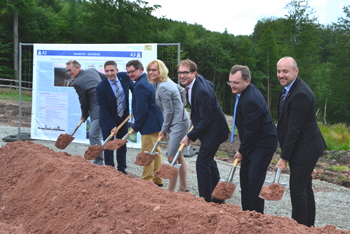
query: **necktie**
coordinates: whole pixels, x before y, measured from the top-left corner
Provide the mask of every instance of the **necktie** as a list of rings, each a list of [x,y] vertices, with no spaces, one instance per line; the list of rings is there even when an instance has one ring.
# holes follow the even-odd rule
[[[186,96],[185,100],[188,100],[191,105],[190,100],[188,94],[189,87],[186,87],[185,90],[185,98]],[[187,102],[186,103],[185,101],[184,106],[186,106]]]
[[[286,90],[284,87],[281,92],[281,95],[279,103],[279,115],[280,117],[282,113],[284,108],[285,98],[286,94]]]
[[[116,92],[117,106],[118,116],[121,117],[123,116],[123,103],[122,103],[123,101],[121,91],[120,92],[119,87],[117,83],[117,82],[115,83],[116,87]]]
[[[234,107],[233,117],[232,124],[232,131],[231,133],[230,142],[234,142],[234,132],[235,128],[236,116],[236,111],[239,99],[239,97],[240,96],[236,95],[236,99]]]

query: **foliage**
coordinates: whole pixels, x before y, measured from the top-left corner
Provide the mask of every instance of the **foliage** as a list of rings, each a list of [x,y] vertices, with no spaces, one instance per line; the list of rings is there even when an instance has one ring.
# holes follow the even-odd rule
[[[341,123],[333,125],[328,126],[321,124],[319,126],[327,145],[327,150],[350,150],[350,130],[345,124]]]
[[[259,19],[256,24],[252,35],[243,35],[237,36],[228,34],[226,30],[222,33],[206,30],[202,25],[176,21],[164,18],[157,18],[152,15],[153,11],[162,6],[158,5],[150,6],[147,1],[137,0],[18,0],[14,1],[0,0],[0,78],[13,78],[13,16],[16,11],[19,17],[19,41],[23,43],[123,43],[181,43],[181,59],[190,58],[198,64],[199,73],[214,83],[217,96],[225,113],[232,115],[234,98],[226,83],[230,69],[235,64],[247,65],[251,69],[252,81],[262,92],[275,119],[279,93],[281,87],[276,77],[276,64],[279,58],[286,56],[292,56],[297,60],[300,71],[299,75],[308,84],[315,94],[317,107],[321,116],[329,123],[337,123],[341,122],[350,124],[350,103],[348,99],[348,88],[350,84],[350,31],[350,5],[344,5],[343,9],[344,15],[331,25],[320,25],[314,11],[309,5],[309,0],[292,0],[285,6],[289,13],[285,16],[278,18],[274,17]],[[173,63],[168,65],[171,69],[171,76],[176,76],[176,65],[177,61],[172,51],[165,51],[171,56]]]

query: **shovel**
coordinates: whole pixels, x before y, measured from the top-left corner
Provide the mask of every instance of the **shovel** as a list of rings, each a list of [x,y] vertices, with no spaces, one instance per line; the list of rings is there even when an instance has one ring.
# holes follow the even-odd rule
[[[66,133],[64,134],[60,134],[55,143],[55,146],[59,149],[65,149],[75,138],[73,136],[76,132],[83,122],[83,120],[80,120],[80,121],[73,131],[70,135]]]
[[[127,142],[126,140],[127,139],[129,135],[133,133],[133,130],[131,130],[131,131],[123,137],[123,139],[116,139],[117,141],[114,140],[110,142],[109,141],[115,134],[116,133],[112,132],[103,143],[102,145],[97,145],[89,146],[87,151],[85,151],[84,158],[88,160],[92,160],[94,159],[100,154],[104,151],[104,146],[106,145],[106,149],[113,150],[119,148]],[[117,131],[125,124],[132,115],[131,113],[117,128]],[[110,144],[105,144],[109,142]],[[124,138],[126,135],[126,137],[125,140]]]
[[[235,171],[239,162],[239,159],[236,158],[233,163],[233,166],[232,166],[227,180],[220,179],[219,183],[217,185],[213,191],[212,196],[214,198],[219,200],[223,200],[230,199],[238,183],[238,181],[232,182]]]
[[[182,151],[185,146],[184,142],[183,144],[181,144],[174,158],[170,164],[168,161],[164,161],[164,162],[155,172],[154,170],[154,175],[157,177],[165,179],[168,179],[172,178],[181,166],[181,164],[176,164],[177,160],[180,155]],[[193,125],[189,131],[190,132],[194,128]]]
[[[265,200],[277,201],[282,199],[283,195],[286,185],[285,183],[279,183],[280,176],[282,169],[280,168],[278,168],[276,172],[275,177],[272,183],[268,181],[265,180],[264,184],[259,195],[259,197]]]
[[[182,151],[185,146],[184,142],[183,144],[181,144],[175,156],[171,163],[164,161],[164,162],[155,172],[154,170],[154,175],[157,177],[165,179],[169,179],[172,178],[181,166],[181,164],[174,164],[176,163],[178,158]]]
[[[157,155],[154,152],[158,146],[160,142],[163,138],[161,137],[159,137],[153,147],[151,151],[151,152],[148,153],[147,151],[139,153],[136,158],[135,164],[141,166],[146,166],[150,165],[153,160],[154,160]]]

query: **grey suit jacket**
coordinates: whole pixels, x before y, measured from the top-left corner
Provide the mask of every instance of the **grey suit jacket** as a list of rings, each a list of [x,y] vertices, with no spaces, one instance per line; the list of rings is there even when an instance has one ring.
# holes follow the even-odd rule
[[[185,94],[185,89],[179,85],[175,83],[169,78],[164,82],[159,82],[156,87],[156,91],[155,93],[157,106],[161,109],[163,113],[164,121],[161,131],[165,133],[169,132],[171,126],[184,120],[188,119],[188,114],[185,108],[183,103],[186,99]]]
[[[103,73],[98,72],[95,68],[90,68],[85,70],[81,70],[78,76],[74,82],[74,87],[79,97],[80,104],[82,113],[82,117],[86,120],[90,116],[91,121],[99,118],[99,108],[96,95],[96,87],[102,79],[106,77]]]

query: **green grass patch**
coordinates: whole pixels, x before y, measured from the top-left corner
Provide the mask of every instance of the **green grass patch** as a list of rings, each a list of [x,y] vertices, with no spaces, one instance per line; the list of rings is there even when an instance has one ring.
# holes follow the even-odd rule
[[[329,167],[326,169],[335,171],[340,172],[346,170],[350,171],[350,168],[346,166],[335,166],[333,165]]]
[[[220,151],[217,151],[216,154],[217,156],[222,157],[227,157],[229,156],[225,153]]]
[[[346,125],[342,123],[337,123],[339,124],[329,125],[331,126],[320,124],[319,126],[327,145],[327,150],[338,150],[336,151],[343,150],[350,150],[350,133],[349,129]]]
[[[15,89],[5,88],[0,88],[0,99],[4,100],[19,101],[19,90]],[[32,100],[32,92],[30,91],[23,90],[22,93],[22,101],[27,101],[31,102]]]

